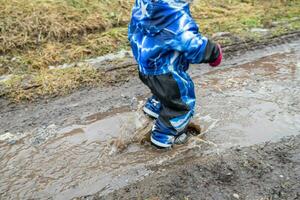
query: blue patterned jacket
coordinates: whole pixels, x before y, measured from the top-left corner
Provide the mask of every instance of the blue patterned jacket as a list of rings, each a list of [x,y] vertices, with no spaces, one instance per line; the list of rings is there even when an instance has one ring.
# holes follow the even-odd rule
[[[130,42],[134,56],[138,63],[140,72],[147,75],[156,75],[165,74],[172,71],[187,70],[190,63],[201,63],[205,56],[205,49],[208,42],[207,38],[202,36],[201,35],[198,30],[198,26],[192,18],[190,13],[189,4],[182,0],[136,0],[135,4],[132,11],[132,16],[128,31],[128,38]]]

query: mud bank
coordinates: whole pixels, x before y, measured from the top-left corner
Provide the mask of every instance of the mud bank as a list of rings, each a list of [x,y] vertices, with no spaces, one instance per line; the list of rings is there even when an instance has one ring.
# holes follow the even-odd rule
[[[97,194],[80,198],[83,199],[151,199],[155,200],[172,199],[241,199],[284,199],[295,200],[300,198],[300,136],[285,139],[276,143],[267,143],[244,148],[233,148],[221,153],[204,154],[200,156],[194,151],[187,152],[184,158],[176,161],[176,163],[171,163],[157,167],[157,171],[142,181],[132,184],[105,196]]]
[[[269,195],[273,190],[267,191],[267,185],[276,189],[282,183],[291,196],[282,196],[288,199],[298,194],[297,179],[299,171],[299,137],[277,143],[281,138],[300,135],[300,41],[254,50],[226,60],[221,68],[212,69],[205,65],[191,66],[190,73],[195,83],[197,100],[195,120],[199,121],[203,130],[201,137],[195,137],[186,145],[177,147],[168,151],[159,151],[148,144],[140,142],[140,138],[144,135],[143,131],[151,126],[152,121],[143,115],[140,109],[149,92],[135,76],[123,84],[112,87],[78,91],[70,96],[33,104],[13,105],[2,104],[0,122],[0,175],[0,199],[69,199],[81,197],[101,197],[117,191],[111,198],[133,197],[134,194],[141,194],[140,198],[158,196],[168,199],[167,192],[171,187],[173,192],[168,194],[176,198],[195,198],[198,192],[192,192],[197,186],[211,188],[205,197],[219,199],[229,198],[235,193],[234,197],[252,199],[251,195]],[[155,193],[155,178],[160,180],[162,192]],[[278,154],[282,160],[292,159],[292,164],[275,159]],[[228,194],[222,193],[228,186],[234,186],[235,190],[228,190]],[[272,155],[269,164],[264,165],[263,161],[268,160],[268,154]],[[278,173],[279,179],[272,178],[271,172]],[[284,180],[291,180],[291,185],[278,182]],[[271,145],[258,145],[270,141],[275,142]],[[239,152],[248,152],[243,158]],[[262,181],[263,186],[259,187],[258,181]],[[229,149],[240,145],[239,149]],[[127,186],[129,193],[123,192]],[[160,179],[159,174],[167,179]],[[291,174],[284,174],[285,170]],[[286,149],[290,153],[284,153]]]

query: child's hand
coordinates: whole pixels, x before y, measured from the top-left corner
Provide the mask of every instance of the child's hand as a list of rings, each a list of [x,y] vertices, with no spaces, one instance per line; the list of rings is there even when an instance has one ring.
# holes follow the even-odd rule
[[[220,65],[222,61],[223,57],[222,50],[221,46],[218,44],[217,44],[219,52],[219,55],[217,59],[213,62],[212,62],[208,64],[212,67],[216,67]]]

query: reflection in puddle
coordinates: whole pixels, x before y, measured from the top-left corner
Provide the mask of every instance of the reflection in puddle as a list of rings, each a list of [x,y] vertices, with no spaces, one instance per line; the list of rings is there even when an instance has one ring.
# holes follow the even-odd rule
[[[1,175],[0,184],[0,196],[5,198],[18,199],[43,198],[68,199],[101,191],[103,194],[141,179],[165,164],[175,162],[176,159],[184,159],[187,154],[199,157],[201,144],[192,140],[188,145],[177,147],[171,150],[165,151],[156,150],[149,145],[141,145],[140,141],[151,128],[152,120],[146,117],[140,111],[134,111],[129,107],[123,107],[104,113],[98,113],[87,117],[83,123],[64,128],[39,145],[33,145],[31,141],[38,133],[33,133],[21,138],[14,144],[5,142],[11,135],[2,136],[0,143],[0,171]],[[197,91],[198,101],[197,110],[200,115],[195,115],[201,122],[202,129],[211,144],[216,143],[218,149],[235,145],[249,145],[277,139],[288,135],[299,134],[300,128],[300,92],[299,75],[300,67],[299,60],[295,60],[300,51],[292,53],[277,54],[263,58],[253,62],[230,68],[215,70],[195,79],[195,85],[200,87]]]

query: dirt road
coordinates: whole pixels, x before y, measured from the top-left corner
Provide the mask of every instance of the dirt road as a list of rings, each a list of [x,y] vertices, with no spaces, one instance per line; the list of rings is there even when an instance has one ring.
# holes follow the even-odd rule
[[[121,199],[125,198],[182,199],[252,199],[299,199],[299,181],[300,135],[300,39],[290,43],[254,50],[226,59],[222,67],[214,69],[201,65],[192,66],[190,72],[196,85],[197,103],[197,112],[195,119],[200,121],[203,131],[203,135],[190,141],[188,145],[176,147],[168,151],[157,150],[146,143],[141,145],[140,140],[143,136],[141,129],[152,122],[139,110],[149,92],[135,76],[119,87],[84,89],[69,96],[32,104],[12,105],[4,100],[0,100],[1,109],[0,126],[1,131],[0,138],[0,195],[1,199],[70,199],[79,197],[86,198]],[[292,137],[289,139],[280,140],[284,137]]]

